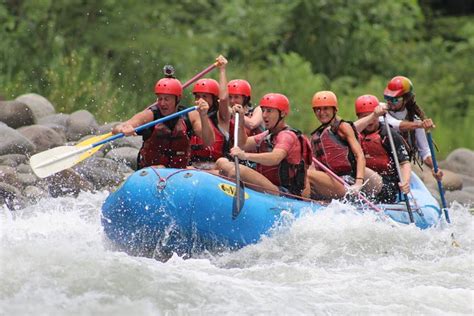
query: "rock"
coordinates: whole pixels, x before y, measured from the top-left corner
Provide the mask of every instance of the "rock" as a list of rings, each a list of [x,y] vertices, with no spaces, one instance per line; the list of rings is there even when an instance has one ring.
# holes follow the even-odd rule
[[[27,105],[21,102],[17,101],[0,101],[0,120],[6,124],[10,127],[15,129],[20,127],[34,124],[34,116],[32,112]]]
[[[23,154],[28,155],[37,151],[35,145],[20,133],[10,127],[0,126],[0,155],[11,154]]]
[[[464,192],[474,194],[474,186],[467,186],[469,187],[464,187],[463,190]]]
[[[8,154],[6,155],[0,156],[0,165],[4,165],[12,167],[16,167],[19,165],[27,162],[27,158],[25,155],[19,154]]]
[[[134,170],[138,169],[137,168],[137,161],[138,149],[130,147],[122,147],[114,149],[113,149],[106,154],[105,158],[107,158],[115,161],[124,163],[125,164]]]
[[[474,151],[466,148],[459,148],[451,152],[446,159],[446,163],[447,162],[452,171],[472,177],[474,177]]]
[[[66,169],[49,177],[45,178],[49,192],[52,197],[57,197],[66,195],[70,195],[77,196],[80,191],[93,191],[93,185],[78,173],[72,169]]]
[[[39,180],[39,178],[32,174],[24,173],[18,173],[16,176],[21,187],[33,186],[37,184]]]
[[[13,167],[0,165],[0,181],[14,186],[18,186],[19,184],[16,171]]]
[[[111,132],[113,128],[114,127],[120,123],[121,122],[110,122],[112,123],[108,123],[100,126],[99,127],[97,131],[97,134],[105,134]]]
[[[18,97],[14,100],[26,104],[32,113],[34,118],[34,122],[37,123],[40,118],[50,115],[55,113],[55,109],[51,102],[42,96],[38,94],[32,93],[28,93],[30,94],[25,94]]]
[[[37,152],[41,152],[51,148],[57,147],[63,145],[66,141],[66,139],[51,128],[41,125],[30,125],[32,126],[23,127],[18,130],[21,134],[31,141],[36,147]]]
[[[445,194],[445,198],[448,204],[450,204],[455,201],[456,201],[461,204],[467,205],[468,206],[472,204],[474,204],[474,194],[469,192],[463,191],[447,191]]]
[[[463,187],[470,186],[474,186],[474,177],[467,176],[465,175],[461,175],[461,178],[463,183]]]
[[[443,187],[447,190],[453,191],[462,189],[463,183],[462,176],[452,171],[443,168],[444,175],[442,181]],[[428,167],[424,166],[422,171],[418,166],[412,166],[412,170],[420,177],[420,179],[424,182],[427,187],[437,187],[437,181],[433,176],[431,171]]]
[[[68,119],[67,124],[67,129],[66,136],[69,141],[77,141],[82,137],[86,135],[93,134],[97,131],[98,125],[93,115],[89,112],[85,110],[80,110],[72,113]]]
[[[22,193],[24,197],[31,201],[36,202],[41,199],[44,198],[48,197],[48,193],[44,190],[35,186],[26,186]]]
[[[115,161],[109,159],[92,157],[86,160],[75,168],[79,174],[83,175],[87,180],[94,184],[95,188],[98,189],[115,187],[122,182],[124,178],[133,172],[133,170],[124,164],[115,162]]]
[[[22,163],[16,167],[16,171],[19,173],[28,174],[33,174],[33,171],[29,163]]]
[[[65,140],[67,139],[66,135],[67,129],[65,126],[51,123],[49,124],[39,124],[40,126],[44,126],[49,128],[53,130],[58,134]]]
[[[0,182],[0,207],[1,205],[5,205],[11,210],[17,210],[22,208],[26,205],[26,201],[24,197],[22,196],[20,191],[14,186],[3,182]]]
[[[143,143],[142,137],[140,136],[127,136],[129,137],[124,137],[108,143],[103,146],[101,150],[102,151],[106,154],[107,153],[111,150],[117,148],[126,147],[130,147],[138,149],[140,149]]]
[[[39,125],[50,125],[48,124],[64,126],[66,129],[70,115],[68,114],[59,113],[40,118],[37,123]]]

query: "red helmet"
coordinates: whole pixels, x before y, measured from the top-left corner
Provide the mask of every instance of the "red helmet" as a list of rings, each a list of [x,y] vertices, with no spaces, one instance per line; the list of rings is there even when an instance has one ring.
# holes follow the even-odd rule
[[[260,101],[259,105],[262,107],[278,109],[279,110],[287,115],[289,114],[290,110],[290,106],[288,98],[285,95],[277,93],[269,93],[265,95],[264,95]]]
[[[355,102],[355,110],[357,115],[364,113],[372,113],[379,103],[379,101],[376,96],[370,95],[362,95],[357,98]]]
[[[162,78],[156,83],[155,88],[155,94],[168,94],[177,96],[177,98],[181,98],[183,89],[180,81],[176,79],[172,78]]]
[[[205,78],[197,81],[195,84],[192,92],[195,93],[208,93],[213,95],[217,97],[219,96],[219,85],[217,81],[213,79]]]
[[[322,107],[335,107],[337,111],[338,107],[338,103],[336,95],[331,91],[320,91],[316,93],[315,93],[312,99],[312,106],[313,108]]]
[[[242,95],[248,97],[252,96],[251,95],[251,87],[249,83],[245,80],[240,79],[236,79],[230,81],[227,86],[229,95],[230,94],[237,95]]]
[[[402,76],[395,76],[395,77],[391,79],[387,85],[387,86],[384,91],[384,95],[392,97],[399,97],[404,95],[413,91],[413,85],[411,81],[411,80],[406,77]]]

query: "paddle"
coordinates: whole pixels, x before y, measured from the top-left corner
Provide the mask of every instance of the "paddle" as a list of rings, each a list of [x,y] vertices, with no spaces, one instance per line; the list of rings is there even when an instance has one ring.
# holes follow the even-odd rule
[[[197,80],[211,71],[215,68],[217,67],[218,63],[216,62],[205,68],[205,69],[198,73],[183,84],[182,87],[184,89],[186,88]],[[157,104],[156,102],[152,104],[148,106],[147,105],[147,109],[152,106],[156,105]],[[174,68],[173,71],[174,73]]]
[[[400,182],[404,182],[403,176],[401,172],[398,157],[393,139],[390,126],[387,121],[386,117],[384,114],[384,119],[385,125],[391,148],[396,168],[397,172]],[[406,206],[409,216],[410,222],[414,224],[414,219],[412,210],[409,201],[407,193],[403,193],[404,198],[405,200]]]
[[[346,189],[349,188],[349,184],[347,183],[330,169],[314,157],[312,158],[315,164],[316,164],[327,173],[331,176],[337,181],[343,185]],[[371,202],[359,192],[358,193],[358,197],[361,199],[374,210],[377,212],[384,212],[374,204]]]
[[[441,181],[437,179],[437,183],[443,210],[447,223],[451,223],[447,206],[447,203],[445,199],[444,190],[443,186]],[[434,170],[435,173],[437,173],[439,169],[435,155],[435,151],[432,137],[431,132],[426,132],[428,142],[431,154]]]
[[[122,132],[114,135],[107,134],[94,137],[92,139],[99,139],[109,135],[111,136],[93,143],[88,140],[74,146],[61,146],[44,151],[34,155],[30,159],[30,165],[35,174],[40,178],[44,178],[60,171],[70,168],[86,158],[91,156],[96,150],[96,148],[104,144],[123,137],[125,136]],[[140,126],[135,129],[135,132],[139,132],[145,129],[172,119],[197,109],[197,105],[150,122]]]
[[[244,187],[243,183],[240,178],[240,171],[239,160],[237,156],[234,156],[235,171],[236,181],[236,189],[233,200],[232,219],[235,220],[240,213],[242,208],[245,201],[245,194]],[[234,147],[238,147],[238,142],[239,120],[240,116],[239,113],[235,113],[234,136]]]

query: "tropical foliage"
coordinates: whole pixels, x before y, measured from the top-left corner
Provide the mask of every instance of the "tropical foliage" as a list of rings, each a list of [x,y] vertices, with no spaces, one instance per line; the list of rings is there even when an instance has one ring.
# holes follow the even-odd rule
[[[161,76],[161,68],[166,64],[174,64],[178,77],[184,81],[207,66],[221,53],[229,58],[228,78],[245,78],[252,82],[254,101],[267,92],[282,92],[289,96],[293,108],[290,123],[308,133],[318,125],[310,108],[311,97],[317,90],[330,89],[336,92],[341,104],[341,116],[354,120],[353,102],[358,95],[370,93],[381,98],[385,84],[393,75],[402,74],[412,78],[418,102],[437,125],[434,135],[443,155],[460,146],[474,148],[474,131],[468,125],[474,121],[474,69],[472,61],[474,54],[474,30],[473,5],[470,1],[412,0],[385,1],[367,0],[297,0],[291,1],[261,0],[251,1],[179,0],[171,2],[145,0],[137,2],[113,0],[56,0],[18,1],[0,1],[0,92],[6,100],[27,92],[36,92],[50,99],[59,111],[69,112],[86,108],[103,121],[123,120],[154,101],[153,85]],[[189,91],[184,101],[191,103]]]

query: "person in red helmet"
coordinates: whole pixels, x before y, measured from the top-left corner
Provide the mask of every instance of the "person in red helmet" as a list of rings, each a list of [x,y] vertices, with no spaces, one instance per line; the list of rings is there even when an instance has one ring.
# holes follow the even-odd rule
[[[267,130],[257,135],[248,137],[244,130],[244,121],[239,121],[239,147],[231,148],[231,155],[243,160],[248,160],[256,163],[256,170],[239,164],[241,179],[256,189],[274,194],[279,192],[283,192],[301,196],[307,195],[304,188],[309,189],[306,182],[306,171],[311,162],[311,148],[308,140],[302,133],[288,126],[285,121],[290,111],[289,99],[284,95],[277,93],[268,93],[262,97],[260,103],[264,124]],[[221,158],[215,163],[221,174],[231,177],[235,177],[235,164],[226,158]],[[242,105],[236,103],[232,109],[243,116],[244,112]]]
[[[410,185],[411,167],[408,153],[403,140],[399,133],[392,131],[392,135],[402,175],[404,182],[400,182],[397,172],[395,162],[385,124],[379,121],[378,117],[372,115],[374,111],[379,105],[379,101],[374,95],[362,95],[357,98],[355,102],[355,111],[358,118],[360,119],[371,116],[371,118],[364,130],[359,134],[359,141],[364,153],[367,167],[376,172],[382,177],[383,185],[382,190],[374,198],[377,202],[384,203],[392,203],[396,202],[399,191],[408,194],[410,190]]]
[[[213,169],[215,161],[219,158],[227,155],[230,149],[231,143],[231,132],[232,128],[230,111],[228,105],[227,83],[225,75],[225,68],[228,61],[221,55],[216,59],[220,73],[220,83],[213,79],[206,78],[198,80],[193,87],[193,93],[196,101],[200,100],[207,103],[209,106],[208,116],[211,127],[214,133],[215,141],[211,146],[205,144],[199,136],[194,136],[191,140],[191,149],[192,147],[191,160],[192,166],[201,169]]]
[[[189,112],[185,118],[179,117],[156,125],[139,133],[143,138],[143,144],[138,155],[138,168],[140,169],[148,166],[155,165],[174,168],[186,168],[190,160],[191,148],[190,137],[195,134],[202,138],[205,144],[210,145],[214,143],[214,134],[207,118],[207,113],[209,109],[209,105],[203,100],[199,99],[194,103],[199,107],[197,112]],[[130,119],[124,122],[119,124],[113,128],[113,133],[123,133],[128,136],[135,135],[135,128],[152,121],[169,115],[179,111],[179,103],[182,96],[182,86],[179,80],[172,78],[162,78],[155,84],[155,93],[157,97],[156,103],[143,111],[136,114]]]
[[[416,102],[413,90],[413,84],[409,78],[402,76],[394,76],[388,83],[384,91],[384,98],[387,102],[388,110],[386,117],[388,124],[401,133],[409,145],[407,149],[409,150],[410,160],[417,162],[418,155],[424,163],[432,170],[433,175],[436,179],[441,180],[443,175],[441,170],[435,173],[428,142],[425,131],[436,127],[431,119],[425,117],[425,113]]]
[[[252,107],[251,100],[251,86],[248,81],[241,79],[235,79],[230,81],[227,85],[228,94],[229,98],[229,104],[232,108],[236,104],[241,104],[244,108],[245,115],[244,120],[246,130],[248,136],[256,135],[264,131],[263,126],[262,110],[261,110],[260,106]]]
[[[319,161],[351,185],[350,191],[357,193],[362,190],[366,193],[373,195],[377,195],[380,191],[382,187],[382,178],[373,171],[366,167],[366,163],[362,149],[358,141],[357,131],[351,122],[344,121],[337,116],[338,106],[337,96],[331,91],[319,91],[313,96],[312,105],[315,115],[322,125],[311,133],[311,142],[313,149],[313,156]],[[315,198],[331,199],[344,197],[346,193],[346,188],[334,178],[324,172],[320,171],[315,168],[310,168],[308,172],[309,181],[311,185],[312,196]]]

